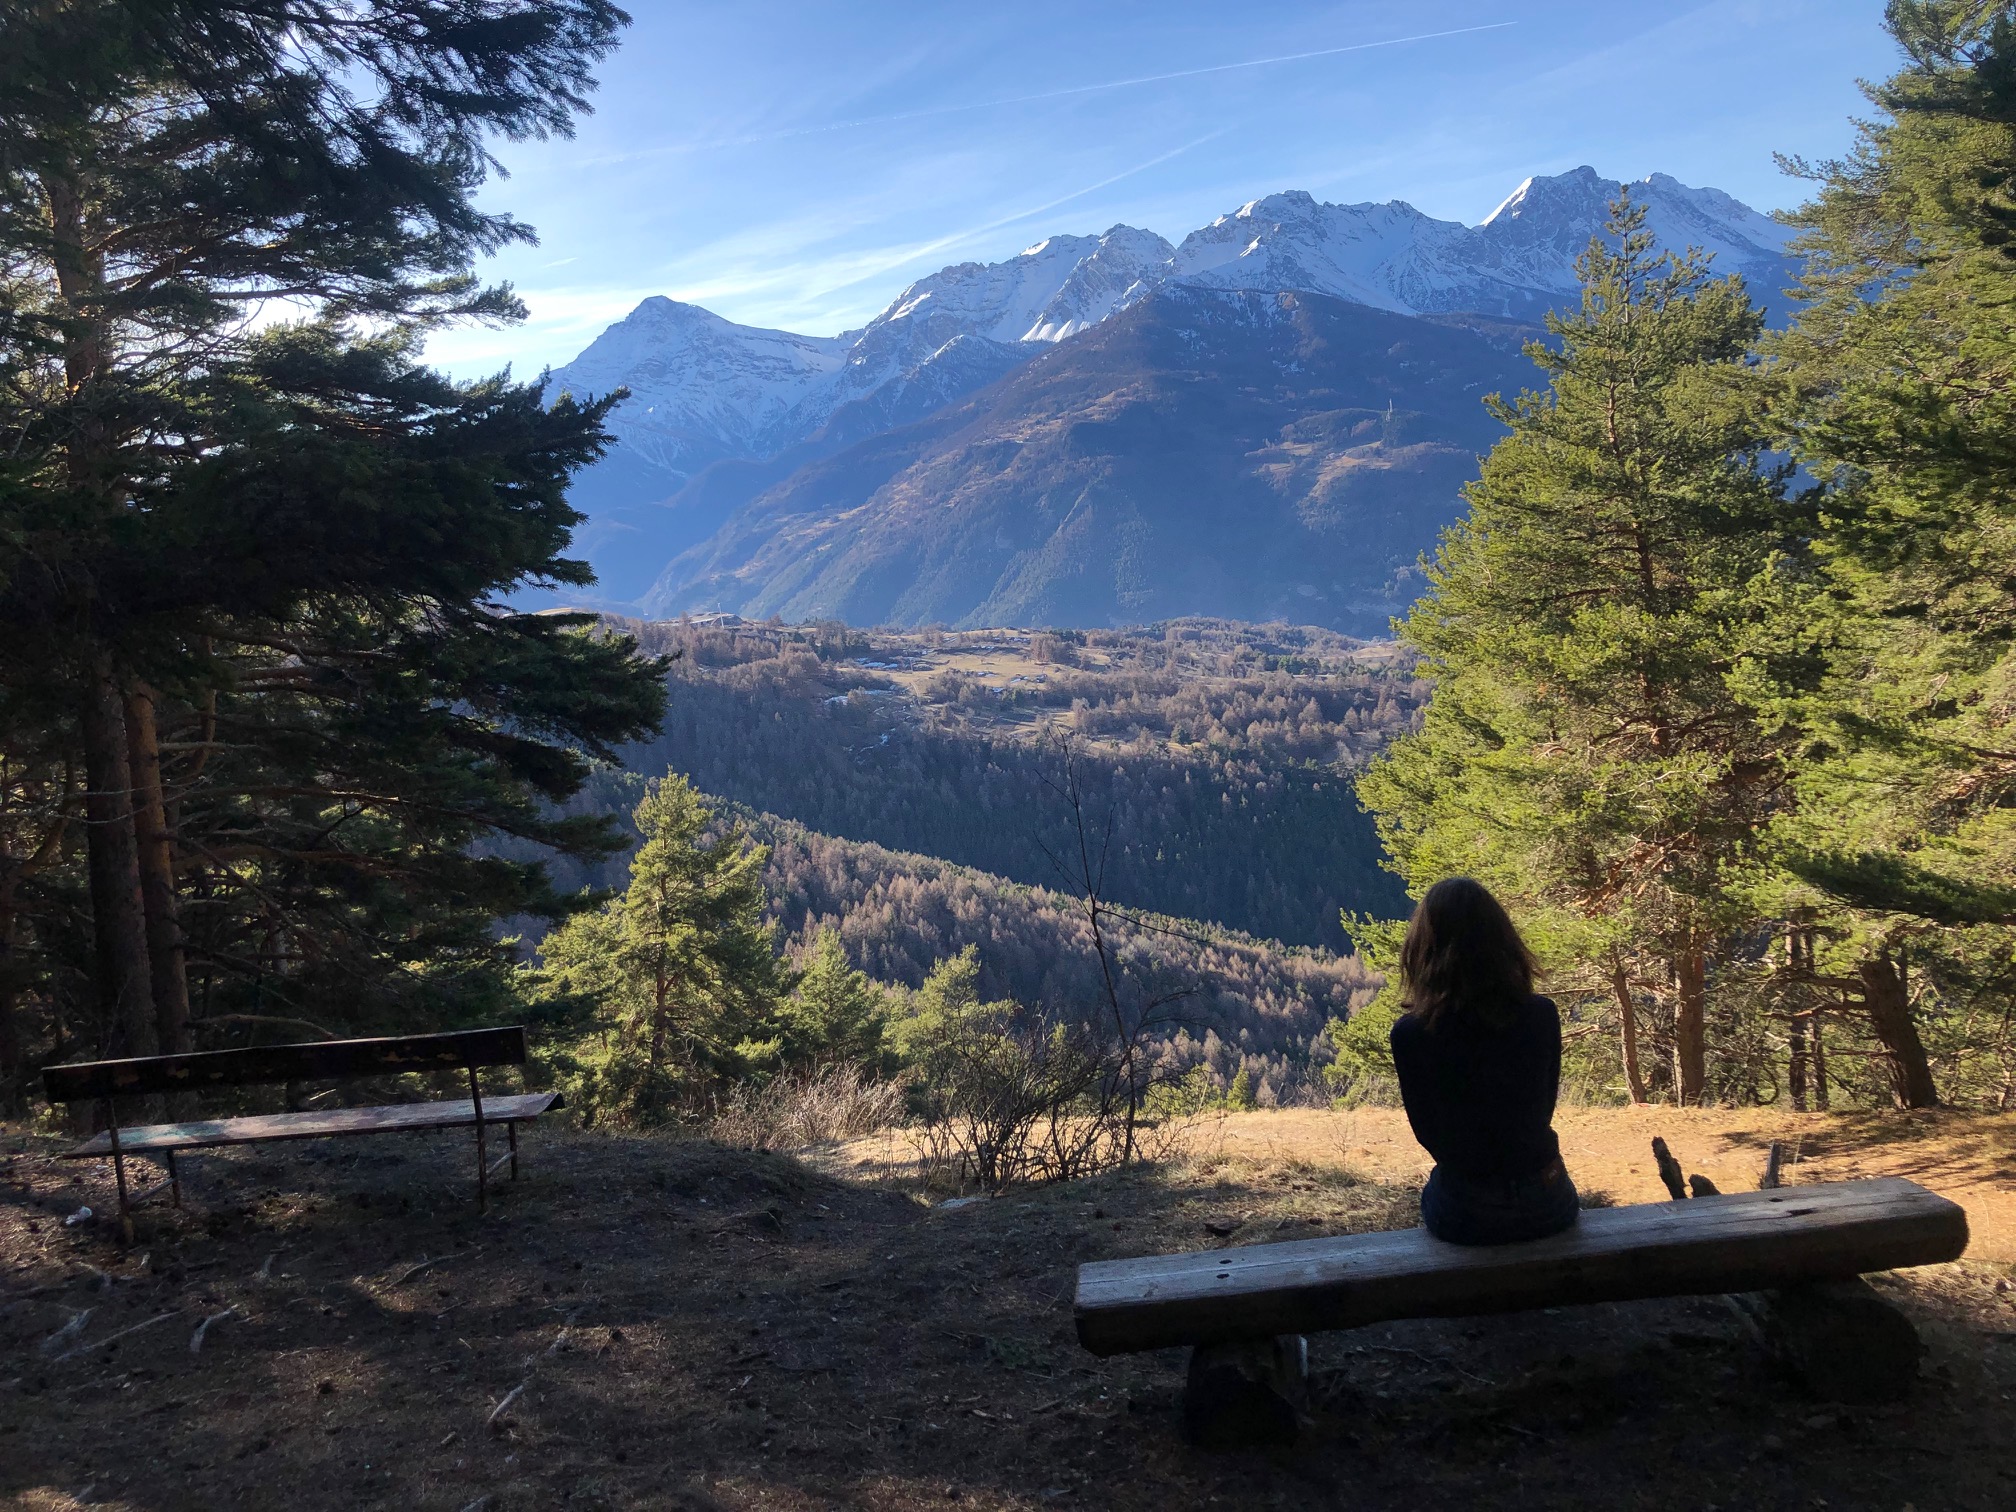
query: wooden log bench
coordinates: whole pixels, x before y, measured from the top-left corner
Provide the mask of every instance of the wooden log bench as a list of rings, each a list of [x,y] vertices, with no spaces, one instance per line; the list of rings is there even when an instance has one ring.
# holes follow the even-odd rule
[[[132,1209],[166,1189],[178,1207],[182,1198],[176,1153],[196,1149],[312,1138],[462,1127],[474,1128],[478,1210],[486,1209],[489,1178],[507,1162],[512,1180],[518,1177],[517,1126],[563,1104],[555,1092],[484,1098],[478,1075],[479,1068],[525,1063],[526,1043],[522,1025],[438,1034],[328,1041],[59,1065],[44,1068],[44,1090],[52,1103],[97,1102],[107,1127],[63,1155],[67,1159],[111,1158],[114,1169],[122,1233],[129,1244],[133,1237]],[[323,1080],[350,1080],[412,1071],[464,1071],[469,1098],[124,1126],[117,1121],[119,1098],[194,1092],[209,1088]],[[140,1193],[130,1192],[125,1158],[136,1154],[160,1158],[165,1177]],[[506,1131],[508,1150],[491,1161],[485,1131],[500,1124]]]
[[[1420,1228],[1084,1264],[1079,1270],[1074,1319],[1081,1344],[1100,1356],[1191,1345],[1184,1409],[1186,1432],[1201,1443],[1292,1439],[1307,1365],[1303,1335],[1404,1319],[1470,1316],[1558,1306],[1691,1295],[1780,1291],[1799,1300],[1792,1313],[1835,1315],[1866,1331],[1841,1354],[1916,1373],[1916,1334],[1901,1348],[1895,1330],[1910,1323],[1888,1306],[1872,1315],[1863,1298],[1844,1308],[1826,1304],[1826,1288],[1870,1272],[1954,1260],[1964,1252],[1969,1237],[1964,1209],[1907,1179],[1880,1178],[1709,1196],[1690,1201],[1585,1211],[1567,1233],[1527,1243],[1477,1248],[1444,1243]]]

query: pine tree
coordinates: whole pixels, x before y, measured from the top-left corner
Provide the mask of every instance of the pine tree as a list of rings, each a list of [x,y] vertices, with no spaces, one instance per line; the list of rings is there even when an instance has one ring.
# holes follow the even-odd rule
[[[715,1084],[777,1061],[784,1041],[776,1018],[785,985],[764,911],[762,878],[768,850],[750,845],[739,824],[721,825],[703,797],[681,776],[670,774],[651,785],[633,818],[643,841],[633,857],[627,891],[598,910],[571,918],[540,944],[543,986],[549,996],[591,1003],[590,1041],[580,1054],[575,1096],[592,1118],[637,1125],[661,1123],[700,1106]]]
[[[481,1012],[505,981],[490,918],[558,908],[534,864],[471,856],[471,841],[498,832],[594,855],[617,843],[605,826],[547,816],[581,781],[589,758],[648,731],[661,702],[657,671],[619,642],[502,609],[501,598],[524,581],[586,582],[586,567],[567,559],[567,476],[600,452],[605,404],[557,403],[505,379],[459,386],[416,366],[419,341],[441,322],[522,314],[508,289],[483,288],[469,271],[476,256],[531,237],[528,228],[476,204],[493,140],[568,131],[624,16],[603,0],[314,4],[306,0],[87,0],[11,10],[0,70],[0,432],[0,678],[21,703],[56,701],[82,775],[99,1000],[88,1047],[103,1052],[186,1048],[191,1010],[288,1011],[352,1024]],[[296,324],[253,318],[292,307]]]
[[[1977,0],[1893,0],[1885,19],[1906,57],[1902,71],[1870,93],[1877,110],[1847,160],[1791,167],[1818,182],[1818,194],[1797,216],[1809,260],[1798,321],[1772,348],[1791,440],[1803,463],[1829,481],[1820,547],[1826,591],[1813,599],[1811,642],[1828,656],[1829,677],[1818,693],[1787,696],[1812,742],[1801,767],[1798,810],[1776,832],[1787,871],[1780,907],[1799,916],[1804,948],[1788,952],[1804,976],[1872,1021],[1897,1102],[1926,1107],[1939,1098],[1919,1021],[1923,1005],[2005,994],[2010,925],[2016,924],[2016,847],[2007,821],[2016,781],[2009,734],[2016,721],[2016,498],[2016,340],[2007,313],[2016,298],[2016,7]]]
[[[1249,1068],[1242,1064],[1232,1079],[1226,1096],[1227,1106],[1236,1111],[1251,1111],[1257,1108],[1258,1100],[1253,1078]]]
[[[939,959],[889,1028],[892,1045],[905,1064],[926,1065],[932,1056],[961,1041],[998,1032],[1013,1017],[1017,1007],[1011,1002],[983,1003],[979,990],[981,965],[977,946],[968,945],[955,955]]]
[[[864,973],[851,967],[838,932],[830,927],[819,930],[795,989],[783,1008],[784,1060],[796,1064],[840,1062],[872,1066],[881,1058],[886,1007],[883,991]]]
[[[1580,258],[1581,308],[1547,321],[1551,341],[1527,349],[1551,383],[1547,391],[1488,401],[1508,430],[1468,490],[1469,516],[1446,534],[1430,572],[1430,590],[1398,628],[1435,688],[1421,731],[1397,741],[1358,784],[1398,870],[1415,894],[1450,873],[1475,874],[1518,906],[1550,958],[1614,987],[1634,1095],[1645,1096],[1634,1054],[1643,997],[1669,1004],[1672,1094],[1696,1103],[1707,1089],[1706,983],[1717,945],[1742,918],[1725,875],[1786,798],[1785,739],[1737,689],[1761,657],[1776,667],[1782,579],[1799,571],[1804,525],[1785,493],[1785,475],[1762,460],[1768,429],[1744,364],[1763,322],[1739,279],[1713,279],[1702,256],[1656,255],[1640,209],[1620,201],[1608,229]]]

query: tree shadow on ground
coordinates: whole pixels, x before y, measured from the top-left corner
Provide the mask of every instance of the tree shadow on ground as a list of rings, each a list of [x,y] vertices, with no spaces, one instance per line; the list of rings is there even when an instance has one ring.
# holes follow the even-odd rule
[[[1398,1226],[1412,1221],[1416,1194],[1321,1163],[1205,1157],[936,1210],[882,1181],[843,1179],[786,1158],[668,1140],[551,1133],[526,1140],[526,1176],[480,1217],[468,1197],[465,1144],[438,1138],[226,1154],[191,1163],[189,1207],[145,1214],[141,1245],[123,1252],[101,1224],[64,1229],[55,1213],[103,1197],[101,1176],[48,1162],[48,1142],[0,1140],[0,1493],[23,1506],[221,1507],[1038,1507],[1167,1508],[1225,1503],[1370,1508],[1858,1507],[1999,1506],[2011,1492],[2016,1346],[1990,1334],[1992,1280],[1957,1266],[1895,1287],[1931,1336],[1932,1365],[1914,1399],[1893,1409],[1844,1411],[1803,1399],[1772,1373],[1727,1305],[1710,1298],[1391,1325],[1312,1339],[1312,1416],[1295,1449],[1211,1456],[1176,1436],[1181,1351],[1097,1361],[1076,1346],[1069,1309],[1076,1264],[1091,1259]],[[167,1310],[172,1320],[62,1360],[40,1347],[84,1307],[96,1309],[75,1337],[87,1345]],[[233,1310],[190,1352],[198,1321]]]

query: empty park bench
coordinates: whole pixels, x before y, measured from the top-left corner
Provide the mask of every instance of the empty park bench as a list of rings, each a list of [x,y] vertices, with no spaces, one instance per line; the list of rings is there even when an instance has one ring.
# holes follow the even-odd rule
[[[1569,1231],[1537,1241],[1481,1248],[1445,1243],[1419,1228],[1086,1264],[1079,1269],[1075,1313],[1079,1340],[1101,1357],[1185,1345],[1193,1347],[1183,1405],[1186,1431],[1200,1443],[1292,1439],[1306,1373],[1306,1334],[1408,1319],[1470,1316],[1570,1305],[1692,1295],[1769,1293],[1745,1300],[1745,1312],[1808,1378],[1833,1372],[1840,1397],[1870,1401],[1901,1392],[1916,1372],[1920,1344],[1910,1321],[1857,1279],[1865,1273],[1957,1259],[1969,1240],[1965,1210],[1908,1179],[1877,1178],[1709,1196],[1685,1201],[1584,1211]]]
[[[562,1104],[559,1093],[544,1092],[484,1099],[478,1068],[525,1063],[526,1043],[522,1025],[457,1032],[385,1038],[338,1040],[59,1065],[44,1068],[44,1090],[52,1103],[96,1102],[107,1127],[62,1156],[69,1159],[112,1158],[122,1232],[132,1242],[132,1209],[167,1188],[179,1207],[181,1196],[176,1153],[195,1149],[322,1137],[464,1127],[475,1129],[478,1208],[487,1207],[487,1184],[496,1167],[509,1162],[511,1178],[517,1179],[517,1125]],[[257,1115],[121,1127],[117,1099],[221,1087],[360,1078],[441,1070],[466,1072],[468,1098]],[[125,1157],[144,1154],[162,1159],[166,1176],[143,1192],[129,1195]],[[494,1163],[488,1159],[486,1129],[503,1125],[509,1148]]]

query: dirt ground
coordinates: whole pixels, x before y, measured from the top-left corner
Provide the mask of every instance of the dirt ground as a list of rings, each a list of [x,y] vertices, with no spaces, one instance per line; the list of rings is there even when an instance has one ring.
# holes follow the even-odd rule
[[[1707,1298],[1381,1327],[1312,1339],[1313,1421],[1296,1449],[1212,1455],[1186,1448],[1175,1434],[1181,1352],[1097,1361],[1076,1347],[1069,1314],[1075,1264],[1088,1259],[1410,1224],[1422,1161],[1396,1113],[1247,1114],[1198,1128],[1182,1155],[1146,1169],[946,1210],[910,1192],[900,1144],[875,1139],[793,1160],[682,1142],[537,1130],[525,1139],[526,1175],[477,1216],[468,1140],[447,1134],[271,1146],[186,1161],[186,1207],[146,1210],[132,1250],[101,1217],[65,1226],[78,1206],[110,1207],[109,1171],[51,1159],[59,1140],[0,1129],[0,1505],[22,1508],[776,1508],[1182,1508],[1219,1506],[1438,1509],[1999,1509],[2016,1506],[2015,1119],[1568,1111],[1558,1122],[1577,1180],[1621,1203],[1661,1199],[1645,1144],[1655,1132],[1727,1190],[1753,1185],[1769,1139],[1798,1139],[1797,1181],[1897,1170],[1966,1204],[1978,1236],[1967,1260],[1879,1279],[1918,1322],[1930,1348],[1924,1379],[1906,1404],[1851,1411],[1805,1399],[1771,1370],[1726,1302]]]

